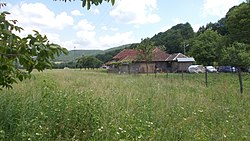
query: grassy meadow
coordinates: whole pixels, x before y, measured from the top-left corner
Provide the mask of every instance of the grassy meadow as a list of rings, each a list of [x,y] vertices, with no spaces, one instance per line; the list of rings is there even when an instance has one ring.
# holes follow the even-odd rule
[[[203,140],[226,141],[250,141],[250,74],[243,74],[244,93],[241,97],[239,93],[238,79],[237,74],[208,74],[208,87],[205,87],[204,80],[204,74],[184,74],[183,79],[181,74],[158,74],[155,78],[154,74],[148,75],[109,74],[102,70],[46,70],[44,73],[34,72],[32,78],[23,82],[14,85],[13,89],[0,91],[0,140],[31,140],[35,141],[40,140],[44,141],[56,140],[85,141],[83,140],[98,141],[109,141],[113,140],[128,141],[137,140],[170,141],[181,140],[186,141]]]

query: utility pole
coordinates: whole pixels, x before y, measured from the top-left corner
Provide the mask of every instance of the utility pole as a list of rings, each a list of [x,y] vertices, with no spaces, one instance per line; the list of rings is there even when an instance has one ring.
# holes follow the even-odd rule
[[[184,56],[186,53],[186,47],[190,46],[188,45],[190,44],[185,44],[185,41],[184,44]]]
[[[75,70],[77,66],[77,64],[75,54],[76,48],[74,45],[74,56],[75,66]]]

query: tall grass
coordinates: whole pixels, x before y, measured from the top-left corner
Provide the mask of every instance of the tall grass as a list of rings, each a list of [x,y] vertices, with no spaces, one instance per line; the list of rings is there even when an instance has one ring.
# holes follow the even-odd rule
[[[205,87],[203,74],[184,74],[183,80],[181,74],[160,74],[155,77],[154,75],[127,75],[109,74],[101,71],[57,70],[47,71],[43,73],[35,72],[31,80],[27,80],[14,86],[14,90],[8,90],[0,91],[0,140],[108,140],[174,140],[250,140],[250,87],[250,77],[247,73],[243,75],[245,88],[243,96],[239,95],[237,74],[209,74],[208,81],[208,87]]]

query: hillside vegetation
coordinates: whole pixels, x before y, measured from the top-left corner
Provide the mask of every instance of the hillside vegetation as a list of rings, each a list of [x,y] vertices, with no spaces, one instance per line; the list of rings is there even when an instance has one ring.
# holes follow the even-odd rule
[[[152,75],[125,75],[109,74],[101,70],[96,71],[62,70],[49,70],[42,73],[34,72],[31,80],[26,80],[25,82],[14,85],[14,89],[0,91],[0,140],[108,140],[153,140],[157,141],[170,140],[201,140],[205,141],[216,140],[250,140],[250,90],[247,86],[242,97],[239,95],[238,86],[238,80],[236,74],[209,74],[209,87],[204,87],[204,75],[196,74],[184,74],[184,80],[182,80],[181,74],[160,74],[155,77]],[[249,86],[250,75],[244,74],[244,85]]]
[[[96,55],[103,56],[107,56],[104,54],[108,54],[113,52],[119,50],[119,51],[125,48],[131,47],[130,46],[130,44],[126,45],[124,45],[116,47],[111,48],[104,50],[70,50],[68,54],[67,55],[63,54],[58,57],[55,57],[57,58],[52,61],[57,62],[67,62],[74,61],[74,60],[79,58],[83,56],[98,56]],[[102,59],[101,61],[103,61]]]

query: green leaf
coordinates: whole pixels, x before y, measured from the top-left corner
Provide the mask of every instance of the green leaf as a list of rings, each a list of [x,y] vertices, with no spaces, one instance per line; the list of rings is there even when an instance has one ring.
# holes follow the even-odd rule
[[[82,0],[82,7],[85,7],[86,6],[87,0]]]
[[[116,4],[115,3],[115,0],[111,0],[112,5]]]

